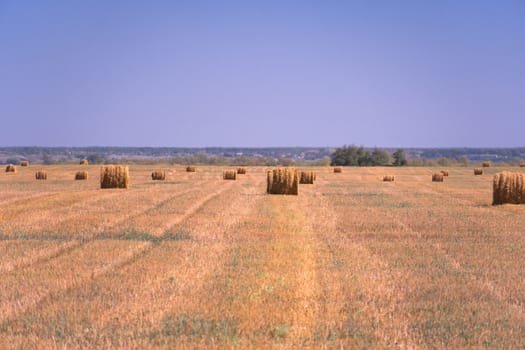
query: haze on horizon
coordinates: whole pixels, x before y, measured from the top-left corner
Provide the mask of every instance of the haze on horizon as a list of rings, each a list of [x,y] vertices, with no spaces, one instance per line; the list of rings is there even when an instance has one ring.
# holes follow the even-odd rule
[[[219,1],[36,1],[0,0],[0,112],[2,136],[0,146],[165,146],[182,147],[229,146],[252,147],[292,146],[338,146],[351,143],[371,147],[524,147],[525,143],[525,4],[522,0],[410,1],[267,1],[261,2]]]

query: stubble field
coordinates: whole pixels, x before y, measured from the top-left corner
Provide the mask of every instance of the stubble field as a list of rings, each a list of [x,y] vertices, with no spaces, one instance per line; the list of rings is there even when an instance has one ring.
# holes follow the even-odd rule
[[[317,179],[314,185],[300,185],[299,196],[266,195],[266,167],[251,167],[235,181],[222,181],[222,167],[198,167],[196,173],[185,173],[182,166],[130,166],[131,184],[130,190],[99,189],[99,167],[71,165],[47,166],[48,181],[35,181],[34,172],[42,167],[33,164],[13,174],[0,173],[0,348],[264,348],[459,348],[464,347],[525,348],[525,206],[492,206],[492,176],[503,168],[487,168],[483,176],[474,176],[472,168],[452,168],[444,183],[431,183],[431,175],[437,168],[344,168],[342,174],[334,174],[330,168],[316,168]],[[167,169],[167,181],[151,181],[151,170]],[[88,169],[88,181],[73,181],[76,170]],[[395,174],[395,182],[381,182],[384,174]]]

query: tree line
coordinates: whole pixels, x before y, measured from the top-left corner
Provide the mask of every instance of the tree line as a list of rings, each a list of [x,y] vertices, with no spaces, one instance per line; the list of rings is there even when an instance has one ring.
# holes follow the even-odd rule
[[[331,158],[331,165],[344,166],[403,166],[407,164],[407,160],[402,149],[397,150],[391,154],[378,148],[374,148],[371,152],[362,146],[359,147],[354,145],[344,146],[336,149]]]

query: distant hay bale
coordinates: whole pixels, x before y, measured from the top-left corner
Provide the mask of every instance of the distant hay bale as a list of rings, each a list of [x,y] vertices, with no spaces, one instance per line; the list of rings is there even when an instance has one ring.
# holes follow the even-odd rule
[[[491,167],[491,162],[489,161],[486,161],[482,162],[482,167]]]
[[[316,176],[315,172],[311,171],[301,171],[300,174],[300,179],[299,183],[302,184],[313,184]]]
[[[14,165],[10,164],[6,166],[5,172],[11,172],[16,173],[17,171],[17,167]]]
[[[525,204],[525,174],[521,173],[504,171],[495,175],[493,181],[493,205],[504,204]]]
[[[523,164],[520,164],[520,167],[525,167],[525,163],[521,163]]]
[[[386,175],[384,176],[383,177],[383,182],[394,182],[394,175]]]
[[[196,167],[194,166],[187,166],[186,168],[186,172],[196,172]]]
[[[22,160],[20,163],[20,166],[25,167],[27,167],[29,164],[30,163],[26,160]]]
[[[483,169],[481,168],[475,168],[474,171],[474,175],[483,175]]]
[[[237,171],[235,170],[226,170],[224,171],[223,172],[223,179],[226,180],[236,180]]]
[[[267,172],[267,193],[270,194],[298,195],[299,176],[297,171],[293,168],[278,168]]]
[[[444,176],[448,177],[449,175],[449,171],[447,170],[441,170],[440,173]]]
[[[246,174],[247,170],[246,167],[241,167],[237,168],[237,174]]]
[[[35,176],[36,180],[47,180],[47,171],[43,170],[42,170],[35,172]]]
[[[342,173],[342,168],[340,167],[334,167],[333,170],[334,173]]]
[[[101,188],[128,188],[130,179],[128,166],[111,165],[101,166],[100,180]]]
[[[83,159],[80,161],[80,165],[88,165],[89,163],[87,159]]]
[[[443,174],[439,173],[436,173],[432,175],[432,181],[435,182],[443,182],[444,177]]]
[[[152,180],[161,180],[161,181],[166,179],[166,172],[164,171],[153,171],[151,174]]]
[[[87,180],[88,178],[88,172],[86,171],[77,171],[75,175],[75,180]]]

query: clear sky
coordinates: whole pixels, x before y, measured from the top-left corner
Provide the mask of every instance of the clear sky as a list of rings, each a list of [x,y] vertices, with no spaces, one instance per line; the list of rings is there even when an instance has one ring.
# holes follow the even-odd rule
[[[385,147],[435,147],[458,146],[525,147],[525,0],[457,0],[267,1],[142,1],[0,0],[0,145],[77,146],[315,146],[337,146],[345,144]]]

